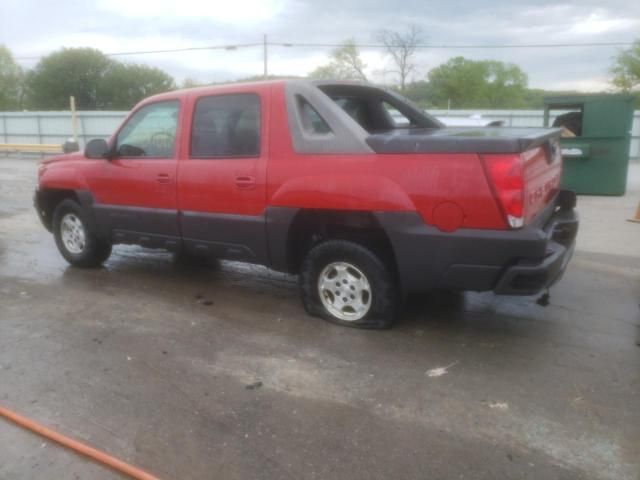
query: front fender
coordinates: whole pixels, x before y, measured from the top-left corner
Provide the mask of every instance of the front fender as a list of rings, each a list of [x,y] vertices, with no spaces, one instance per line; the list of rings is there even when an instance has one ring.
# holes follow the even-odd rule
[[[73,166],[69,165],[52,164],[50,165],[44,164],[39,167],[39,174],[38,185],[40,190],[46,190],[50,189],[61,190],[89,190],[88,184],[83,173]]]

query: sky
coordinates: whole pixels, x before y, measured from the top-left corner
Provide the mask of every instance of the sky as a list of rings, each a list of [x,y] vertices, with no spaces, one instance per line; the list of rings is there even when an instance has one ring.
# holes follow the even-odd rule
[[[0,0],[0,44],[7,46],[23,67],[32,68],[38,61],[23,58],[40,57],[63,47],[94,47],[106,53],[260,43],[266,33],[269,42],[298,44],[303,43],[338,44],[351,37],[361,45],[376,44],[376,33],[383,29],[403,31],[410,25],[418,25],[423,31],[424,45],[495,45],[630,42],[640,37],[640,1],[614,0],[551,1],[547,0],[464,0],[408,0],[398,1],[354,0],[77,0]],[[620,47],[601,47],[506,49],[422,48],[415,56],[417,68],[412,80],[424,79],[429,70],[455,56],[477,59],[492,59],[516,63],[528,74],[530,87],[557,90],[609,90],[609,66]],[[233,49],[212,50],[121,56],[122,61],[147,64],[167,71],[180,82],[186,78],[201,82],[216,82],[263,74],[263,47]],[[268,67],[271,74],[304,76],[321,64],[328,63],[329,47],[274,46],[268,48]],[[361,53],[369,80],[385,84],[394,82],[390,61],[379,48],[362,48]]]

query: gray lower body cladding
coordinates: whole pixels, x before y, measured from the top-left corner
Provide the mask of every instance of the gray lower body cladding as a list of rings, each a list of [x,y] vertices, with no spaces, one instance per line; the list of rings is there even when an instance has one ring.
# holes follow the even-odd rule
[[[498,294],[527,295],[536,294],[559,279],[573,253],[578,226],[578,218],[574,210],[575,196],[572,192],[563,192],[529,225],[519,230],[499,230],[461,229],[449,234],[425,224],[416,212],[373,212],[375,216],[393,247],[398,277],[404,293],[416,293],[435,288],[482,291],[493,291]],[[98,234],[114,243],[131,243],[153,248],[182,249],[223,258],[265,265],[275,270],[291,272],[289,259],[291,232],[299,208],[268,207],[263,215],[255,216],[169,210],[94,204],[89,192],[76,192]],[[38,213],[42,217],[42,209],[39,205],[40,194],[36,193],[35,202]]]
[[[436,228],[424,224],[419,215],[413,212],[401,213],[382,212],[375,214],[391,240],[395,254],[399,278],[406,293],[420,292],[432,288],[445,288],[480,291],[493,291],[498,294],[531,295],[538,293],[560,279],[573,253],[578,227],[578,216],[574,210],[575,196],[572,192],[562,192],[530,225],[518,230],[493,230],[463,229],[450,233],[442,232]]]

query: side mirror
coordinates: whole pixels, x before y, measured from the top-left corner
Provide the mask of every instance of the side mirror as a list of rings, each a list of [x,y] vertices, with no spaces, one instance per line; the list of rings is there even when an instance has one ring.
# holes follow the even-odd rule
[[[93,139],[88,142],[85,148],[84,154],[86,158],[99,159],[104,159],[110,157],[110,150],[106,140],[102,139]]]
[[[79,147],[78,142],[73,139],[74,138],[70,138],[64,142],[62,146],[63,153],[67,154],[69,153],[73,153],[79,151]]]

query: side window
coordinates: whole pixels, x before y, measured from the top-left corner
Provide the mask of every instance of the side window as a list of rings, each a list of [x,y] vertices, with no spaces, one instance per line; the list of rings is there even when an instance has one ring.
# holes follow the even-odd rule
[[[324,119],[320,115],[305,99],[298,95],[298,105],[300,116],[302,121],[303,127],[307,132],[315,134],[326,134],[331,132],[331,129]]]
[[[192,125],[190,154],[192,158],[236,157],[247,157],[259,155],[260,147],[260,100],[257,94],[245,94],[210,96],[199,98],[196,103]]]
[[[383,102],[383,107],[387,113],[394,127],[408,127],[412,125],[411,120],[398,110],[392,105],[386,102]]]
[[[178,119],[179,101],[167,101],[147,105],[139,109],[127,122],[118,134],[116,141],[116,147],[117,155],[121,157],[140,157],[169,158],[173,157]]]

